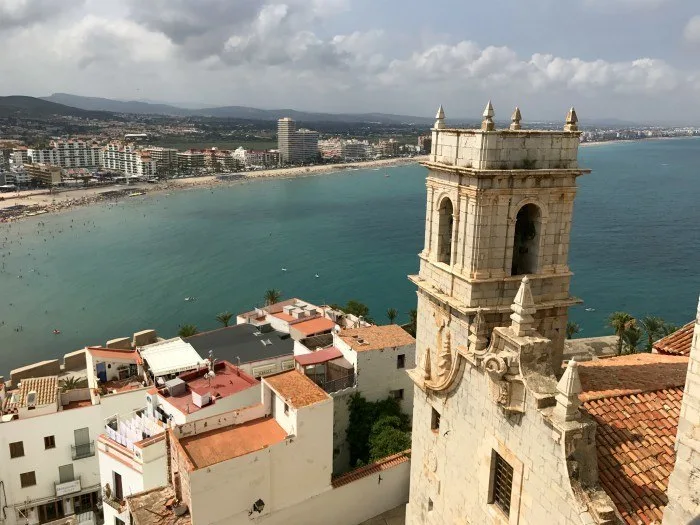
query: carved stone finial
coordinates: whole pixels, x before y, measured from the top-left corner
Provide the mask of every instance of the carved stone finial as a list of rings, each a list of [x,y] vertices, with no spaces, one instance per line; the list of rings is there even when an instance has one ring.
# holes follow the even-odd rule
[[[468,336],[469,346],[469,352],[477,354],[481,353],[488,347],[488,330],[484,316],[481,308],[478,308],[473,321],[469,328],[470,335]]]
[[[566,124],[564,128],[565,131],[578,131],[578,118],[574,107],[571,107],[566,117]]]
[[[434,125],[434,129],[444,129],[445,127],[445,121],[444,123],[445,116],[444,112],[443,107],[441,104],[435,116],[436,120]]]
[[[483,113],[483,119],[481,129],[485,131],[493,131],[495,128],[493,118],[495,115],[494,109],[490,100],[489,101]]]
[[[522,279],[520,287],[515,297],[514,302],[511,307],[512,313],[510,317],[512,321],[511,328],[516,336],[523,336],[530,335],[534,330],[534,318],[533,316],[536,311],[534,300],[531,292],[529,278],[526,276]]]
[[[578,365],[575,359],[571,359],[565,371],[557,385],[556,405],[553,412],[554,417],[562,421],[572,421],[580,419],[580,413],[579,411],[580,401],[578,397],[582,390],[578,369]]]
[[[521,119],[522,121],[521,113],[518,107],[516,107],[511,117],[511,121],[510,130],[520,130],[521,128]]]
[[[451,337],[450,332],[446,331],[443,341],[442,347],[439,349],[438,362],[438,370],[437,374],[439,378],[443,379],[448,376],[452,366]]]

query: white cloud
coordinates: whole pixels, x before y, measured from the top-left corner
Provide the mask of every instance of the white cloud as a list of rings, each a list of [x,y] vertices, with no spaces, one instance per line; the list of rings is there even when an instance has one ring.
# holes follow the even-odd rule
[[[686,25],[683,32],[683,36],[686,42],[693,44],[700,44],[700,14],[691,18]]]

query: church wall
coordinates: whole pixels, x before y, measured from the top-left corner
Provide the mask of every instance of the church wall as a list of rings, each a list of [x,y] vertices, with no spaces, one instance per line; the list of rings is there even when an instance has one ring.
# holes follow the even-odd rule
[[[407,525],[480,524],[558,524],[587,523],[580,517],[570,487],[563,448],[553,438],[554,432],[536,408],[532,399],[526,399],[526,414],[507,418],[492,397],[488,376],[466,364],[461,381],[454,391],[446,397],[434,394],[427,395],[417,386],[414,395],[414,409],[410,500],[407,512]],[[493,450],[498,452],[514,469],[510,520],[494,505],[488,503]],[[419,365],[424,362],[426,347],[435,350],[437,331],[432,301],[419,292],[418,307],[419,317],[417,345]],[[468,333],[458,318],[452,317],[449,326],[453,347],[466,346]],[[431,416],[433,407],[442,415],[437,433],[431,429]],[[432,511],[427,509],[432,499]]]

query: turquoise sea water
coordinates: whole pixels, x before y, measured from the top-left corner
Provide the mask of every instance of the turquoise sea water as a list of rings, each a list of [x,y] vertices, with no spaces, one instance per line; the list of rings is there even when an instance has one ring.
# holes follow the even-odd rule
[[[115,205],[101,205],[52,216],[46,215],[15,224],[0,224],[0,324],[0,374],[9,369],[148,328],[155,328],[164,336],[173,336],[180,324],[193,323],[203,330],[218,326],[213,317],[220,311],[242,312],[260,303],[266,288],[279,288],[285,297],[298,296],[315,303],[342,303],[352,298],[366,302],[377,321],[386,322],[386,308],[398,308],[402,322],[416,303],[415,290],[405,275],[416,272],[423,239],[426,169],[416,165],[388,169],[348,171],[322,176],[280,180],[262,180],[211,189],[202,189],[128,199]],[[605,318],[612,310],[626,310],[636,315],[655,314],[679,324],[692,319],[700,287],[699,139],[612,144],[580,149],[580,165],[593,169],[593,174],[579,178],[580,190],[576,201],[570,263],[575,275],[571,292],[587,301],[584,306],[573,308],[570,316],[582,325],[581,337],[606,334]],[[196,301],[184,302],[185,296],[196,296]],[[63,332],[53,336],[54,327]]]

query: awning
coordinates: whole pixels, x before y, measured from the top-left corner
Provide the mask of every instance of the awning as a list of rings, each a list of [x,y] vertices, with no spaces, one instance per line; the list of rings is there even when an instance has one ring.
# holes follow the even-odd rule
[[[342,356],[343,355],[341,351],[335,347],[329,347],[324,349],[309,353],[295,356],[295,361],[302,366],[309,366],[324,363]]]

